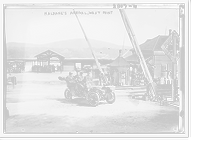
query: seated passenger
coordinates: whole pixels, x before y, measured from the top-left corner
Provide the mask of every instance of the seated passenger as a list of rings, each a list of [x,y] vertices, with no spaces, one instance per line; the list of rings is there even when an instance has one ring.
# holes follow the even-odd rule
[[[79,72],[79,73],[77,77],[77,81],[79,82],[83,82],[84,78],[83,76],[83,72]]]
[[[90,72],[88,72],[84,79],[84,81],[86,84],[87,88],[91,88],[91,87],[93,84],[92,77]]]

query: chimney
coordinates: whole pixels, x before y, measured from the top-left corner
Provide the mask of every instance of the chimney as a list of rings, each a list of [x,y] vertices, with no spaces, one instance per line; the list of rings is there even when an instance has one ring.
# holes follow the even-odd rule
[[[119,50],[119,57],[121,57],[122,51],[123,50]]]
[[[173,30],[169,29],[169,35],[171,35],[172,31]]]

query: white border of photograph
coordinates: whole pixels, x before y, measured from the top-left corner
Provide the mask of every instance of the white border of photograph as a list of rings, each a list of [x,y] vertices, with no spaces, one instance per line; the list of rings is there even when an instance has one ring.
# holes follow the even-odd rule
[[[185,52],[186,57],[185,58],[186,63],[185,72],[186,77],[185,84],[186,88],[185,89],[185,98],[186,96],[185,105],[185,133],[181,134],[182,133],[170,134],[55,134],[51,133],[47,134],[4,134],[3,129],[0,129],[0,138],[187,138],[189,135],[189,119],[190,119],[189,115],[190,99],[190,94],[189,89],[190,85],[189,80],[190,82],[190,75],[189,77],[190,71],[190,67],[189,69],[190,63],[190,25],[189,27],[190,19],[190,2],[186,0],[179,1],[175,1],[169,0],[170,1],[164,0],[166,1],[162,0],[156,1],[154,0],[155,3],[185,3],[185,14],[187,14],[185,18],[185,22],[189,22],[185,24],[186,29],[185,32],[185,39],[186,43],[185,44],[186,49]],[[1,128],[3,128],[3,116],[2,118],[3,113],[3,109],[2,108],[0,115],[1,120],[0,127]],[[152,1],[131,1],[131,3],[152,3]],[[49,4],[40,2],[42,3],[35,2],[38,4],[35,4],[42,7],[47,5]],[[8,3],[18,4],[15,2],[4,2],[4,4],[10,4]],[[0,102],[0,107],[3,107],[3,99],[1,103]],[[60,5],[63,3],[70,3],[70,2],[64,1],[59,4]],[[25,6],[26,8],[27,6],[31,8],[30,3]],[[0,73],[3,74],[3,73],[3,69],[2,68]],[[3,91],[1,89],[1,95],[3,95]],[[110,2],[111,4],[116,2],[116,1],[112,1],[114,2]],[[3,49],[2,51],[2,60],[3,58]],[[52,4],[51,5],[55,6],[58,4]],[[102,3],[106,3],[103,1],[99,2]],[[2,86],[3,88],[3,82],[1,82]],[[2,46],[3,44],[3,38],[2,40]],[[3,68],[3,62],[1,67]],[[27,2],[21,2],[23,3],[21,4],[25,3]],[[75,3],[76,2],[71,2],[73,3]],[[123,3],[126,3],[124,2],[120,2]],[[2,79],[3,77],[3,75],[2,75]]]

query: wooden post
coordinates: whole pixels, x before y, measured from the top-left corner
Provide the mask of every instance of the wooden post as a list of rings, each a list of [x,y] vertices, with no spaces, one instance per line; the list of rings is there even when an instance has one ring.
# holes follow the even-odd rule
[[[113,71],[111,66],[110,69],[110,84],[113,85]]]
[[[128,74],[128,68],[125,72],[125,85],[129,85],[127,84]]]
[[[181,94],[182,94],[181,96],[179,110],[179,132],[184,132],[185,122],[185,111],[184,113],[185,107],[184,109],[185,105],[185,7],[184,5],[180,5],[179,8],[179,22],[180,20],[179,24],[180,32],[181,47],[180,54],[181,52],[180,61],[180,86]]]
[[[134,48],[136,53],[138,56],[140,60],[140,64],[142,68],[144,74],[150,84],[149,88],[150,90],[150,92],[153,98],[156,98],[156,96],[155,83],[154,83],[151,75],[149,71],[143,55],[141,51],[140,47],[135,36],[135,34],[133,30],[126,14],[124,9],[119,9],[120,13],[126,29],[130,39],[131,43]]]
[[[50,57],[48,57],[48,66],[50,66]]]
[[[62,73],[63,69],[63,60],[60,60],[60,73]]]
[[[37,58],[37,73],[38,71],[38,56]]]
[[[172,98],[174,102],[176,99],[176,92],[175,87],[176,89],[176,39],[174,35],[176,33],[173,33],[172,42],[173,47],[172,56]]]
[[[122,84],[122,78],[121,71],[117,72],[119,73],[118,77],[119,75],[118,80],[119,86],[123,85]]]

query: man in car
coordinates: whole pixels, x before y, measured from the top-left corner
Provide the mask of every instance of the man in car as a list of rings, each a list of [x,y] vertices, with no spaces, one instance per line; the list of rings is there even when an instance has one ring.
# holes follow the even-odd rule
[[[86,85],[87,88],[90,88],[92,85],[93,84],[92,79],[91,72],[88,72],[84,79],[84,81]]]
[[[83,74],[83,72],[79,72],[76,79],[77,79],[78,82],[82,83],[84,79]]]
[[[71,72],[68,73],[70,74],[66,77],[66,81],[70,83],[74,82],[73,73]]]

